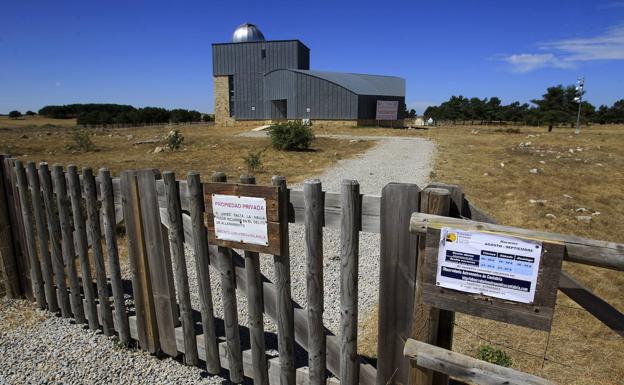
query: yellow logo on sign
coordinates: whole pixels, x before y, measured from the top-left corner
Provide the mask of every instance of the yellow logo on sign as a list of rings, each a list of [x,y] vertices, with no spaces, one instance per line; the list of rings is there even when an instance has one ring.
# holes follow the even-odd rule
[[[455,242],[457,240],[457,236],[456,233],[448,233],[446,237],[446,240],[449,242]]]

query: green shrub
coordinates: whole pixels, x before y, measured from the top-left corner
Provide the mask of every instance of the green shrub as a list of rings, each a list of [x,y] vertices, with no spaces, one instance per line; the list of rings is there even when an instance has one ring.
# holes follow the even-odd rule
[[[184,138],[180,131],[181,130],[176,129],[169,132],[170,133],[166,136],[167,146],[171,151],[173,151],[178,150],[181,146],[181,145],[184,140]]]
[[[270,127],[269,131],[273,147],[279,150],[292,151],[309,149],[310,146],[315,137],[311,128],[305,125],[299,120],[297,121],[288,121],[290,122],[276,124]]]
[[[74,145],[70,146],[71,149],[75,149],[86,152],[87,151],[93,151],[95,148],[95,146],[91,140],[88,132],[85,128],[77,127],[72,128],[72,138],[74,142]]]
[[[262,153],[266,150],[264,149],[257,152],[249,152],[246,157],[245,155],[243,158],[244,162],[247,167],[249,173],[253,174],[255,171],[259,170],[262,166],[262,158],[261,160]]]
[[[512,364],[512,358],[500,349],[496,349],[488,345],[481,345],[478,349],[477,354],[477,358],[484,361],[505,367],[510,367]]]

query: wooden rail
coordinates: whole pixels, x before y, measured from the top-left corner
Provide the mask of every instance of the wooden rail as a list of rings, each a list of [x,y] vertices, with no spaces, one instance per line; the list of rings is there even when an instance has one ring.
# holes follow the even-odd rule
[[[553,385],[555,384],[542,378],[483,361],[458,353],[454,352],[429,344],[412,339],[408,339],[405,344],[404,351],[404,355],[411,360],[416,366],[443,373],[462,381],[468,381],[482,385]]]

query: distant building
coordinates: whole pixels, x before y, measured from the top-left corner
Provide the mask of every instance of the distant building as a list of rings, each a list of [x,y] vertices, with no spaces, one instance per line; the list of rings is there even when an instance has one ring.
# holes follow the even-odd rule
[[[231,43],[216,43],[212,45],[215,107],[215,120],[217,124],[230,125],[240,121],[262,124],[272,121],[299,119],[321,120],[327,124],[350,125],[375,123],[377,100],[398,101],[398,119],[402,119],[405,103],[405,80],[400,77],[346,73],[315,71],[309,70],[310,49],[298,40],[279,40],[267,41],[262,33],[255,25],[246,23],[236,29]]]

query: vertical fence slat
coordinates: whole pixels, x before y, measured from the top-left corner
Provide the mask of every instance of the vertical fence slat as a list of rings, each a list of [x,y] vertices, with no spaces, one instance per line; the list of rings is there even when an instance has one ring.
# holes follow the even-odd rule
[[[278,344],[280,367],[280,384],[283,385],[295,384],[294,351],[294,313],[291,292],[290,257],[289,256],[289,216],[288,212],[289,202],[287,183],[285,177],[281,176],[274,176],[272,179],[273,186],[279,187],[280,232],[281,234],[281,254],[274,256],[275,283],[277,290],[277,310]]]
[[[129,262],[132,273],[132,283],[137,323],[138,338],[141,348],[151,353],[155,353],[159,348],[159,339],[153,300],[151,280],[145,248],[145,242],[140,201],[135,171],[123,171],[120,177],[120,188],[128,246],[128,252]]]
[[[4,159],[5,163],[5,174],[8,178],[7,191],[10,212],[13,224],[12,229],[14,232],[13,236],[14,244],[14,250],[16,254],[16,261],[17,271],[19,278],[21,292],[27,299],[34,299],[33,289],[29,266],[29,261],[25,231],[22,215],[21,204],[19,197],[18,185],[15,167],[14,167],[16,160],[12,158]]]
[[[30,187],[32,207],[34,215],[40,255],[41,274],[43,279],[46,301],[48,305],[48,310],[55,312],[59,311],[57,299],[54,286],[50,251],[48,247],[48,237],[45,220],[45,214],[43,206],[40,185],[36,167],[34,162],[28,162],[26,169],[28,182]]]
[[[79,258],[82,282],[82,287],[87,308],[86,308],[88,324],[91,330],[98,330],[99,324],[91,274],[91,270],[88,252],[88,243],[85,222],[82,212],[82,191],[76,165],[69,165],[67,173],[68,179],[68,187],[73,216],[74,230],[74,236],[76,243]]]
[[[109,300],[109,292],[102,246],[101,239],[100,217],[99,215],[96,182],[91,168],[83,168],[82,176],[83,176],[84,193],[87,216],[87,226],[89,237],[91,240],[91,247],[96,276],[97,290],[103,333],[107,336],[114,334],[114,327],[111,308]]]
[[[11,218],[9,196],[7,190],[9,186],[6,185],[6,177],[4,169],[4,160],[7,156],[0,153],[0,268],[2,272],[2,278],[5,288],[5,295],[9,298],[18,298],[21,292],[17,268],[16,253],[13,235],[13,228],[16,224],[11,222]]]
[[[220,270],[225,327],[227,347],[227,354],[229,363],[230,379],[232,383],[240,383],[244,380],[243,373],[242,350],[241,351],[236,292],[235,274],[233,261],[230,248],[217,246],[217,257]],[[212,182],[226,182],[225,174],[221,173],[215,173],[212,177]]]
[[[63,255],[61,247],[61,232],[53,194],[51,174],[47,163],[43,162],[39,164],[39,177],[42,190],[50,245],[51,249],[52,266],[54,273],[56,288],[57,299],[61,312],[62,317],[67,318],[71,317],[71,311],[69,295],[67,288],[66,277],[64,267]]]
[[[221,370],[221,366],[219,352],[217,343],[212,294],[209,270],[210,263],[207,236],[207,232],[204,221],[204,216],[205,206],[202,186],[199,173],[194,172],[189,172],[187,179],[187,185],[189,197],[189,206],[193,235],[194,252],[200,302],[200,310],[202,323],[207,371],[212,374],[218,374]]]
[[[171,250],[171,254],[175,263],[175,277],[178,289],[178,295],[180,307],[180,314],[182,322],[184,341],[184,358],[187,365],[198,365],[198,357],[197,344],[193,319],[193,311],[191,303],[184,247],[184,233],[182,219],[182,213],[179,192],[179,187],[173,172],[165,172],[163,175],[167,204],[170,228],[169,233]]]
[[[341,219],[341,335],[340,382],[345,385],[354,385],[359,383],[359,365],[357,351],[358,311],[358,273],[359,251],[359,234],[361,226],[361,201],[359,183],[353,180],[342,180],[341,203],[342,212]]]
[[[264,385],[268,385],[268,375],[267,360],[265,352],[264,327],[263,316],[264,309],[263,292],[263,286],[260,267],[260,257],[258,252],[245,251],[244,254],[247,283],[247,295],[249,314],[250,338],[252,354],[253,374],[254,384]],[[241,175],[240,179],[240,183],[245,184],[256,184],[255,177],[250,175]]]
[[[324,384],[326,375],[326,342],[323,322],[324,302],[323,279],[323,218],[324,210],[323,195],[321,183],[318,179],[305,181],[303,190],[305,210],[304,225],[305,230],[306,272],[306,282],[308,327],[309,384],[314,385]]]
[[[26,239],[27,252],[29,260],[30,270],[30,275],[33,291],[37,305],[41,309],[45,309],[46,305],[41,272],[37,254],[33,224],[32,219],[32,214],[30,210],[27,193],[28,189],[24,168],[21,161],[15,161],[14,165],[16,173],[19,197],[22,215],[22,221]]]
[[[78,276],[75,264],[75,251],[73,235],[73,230],[69,215],[70,203],[67,194],[67,187],[65,174],[61,165],[55,164],[52,169],[54,185],[54,191],[56,195],[59,220],[62,238],[62,251],[64,263],[69,278],[70,294],[70,300],[73,317],[77,323],[85,323],[84,309],[82,303]]]
[[[438,326],[439,318],[439,310],[423,303],[422,285],[424,274],[424,268],[426,248],[426,243],[423,237],[419,241],[417,263],[415,300],[413,312],[413,321],[411,337],[416,340],[435,345],[437,341]],[[450,195],[449,191],[439,188],[426,188],[421,193],[420,212],[445,216],[448,215],[450,207]],[[424,385],[431,384],[433,379],[433,371],[419,366],[412,366],[410,371],[409,384],[414,385]]]
[[[175,290],[173,286],[173,273],[169,250],[165,249],[169,242],[164,240],[156,187],[156,174],[154,170],[140,170],[137,176],[140,198],[141,213],[145,239],[145,243],[148,260],[149,272],[151,279],[154,304],[161,350],[170,356],[174,357],[178,354],[175,336],[175,328],[178,321],[177,316],[177,308],[175,304]]]
[[[100,169],[99,174],[102,208],[101,212],[103,221],[104,231],[107,248],[108,264],[114,304],[116,328],[118,332],[120,341],[126,346],[130,341],[130,334],[128,316],[126,311],[124,298],[118,248],[116,234],[115,204],[114,200],[112,179],[108,169]],[[125,222],[127,230],[130,218]]]
[[[390,383],[406,383],[408,379],[410,363],[403,355],[404,338],[411,333],[416,275],[416,260],[418,237],[409,232],[409,222],[411,214],[419,210],[419,186],[412,184],[404,184],[392,183],[385,186],[382,191],[380,213],[380,269],[378,339],[377,356],[377,385],[384,385]]]

